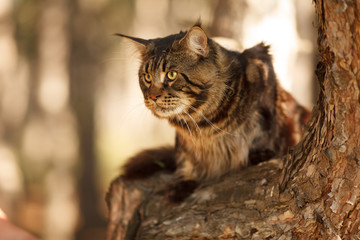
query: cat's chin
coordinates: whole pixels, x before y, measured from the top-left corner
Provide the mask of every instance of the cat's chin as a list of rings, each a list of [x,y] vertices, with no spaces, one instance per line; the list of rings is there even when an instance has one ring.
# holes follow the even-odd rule
[[[179,106],[174,108],[165,108],[157,106],[155,109],[152,109],[152,113],[159,118],[164,118],[166,119],[173,118],[182,114],[184,110],[183,108]]]

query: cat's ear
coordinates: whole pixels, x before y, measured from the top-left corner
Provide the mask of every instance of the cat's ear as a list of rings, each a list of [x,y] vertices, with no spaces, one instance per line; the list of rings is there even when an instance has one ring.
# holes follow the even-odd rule
[[[114,35],[119,36],[130,41],[138,50],[140,53],[144,53],[148,44],[150,43],[150,40],[147,40],[139,38],[129,36],[122,34],[117,33]]]
[[[179,43],[184,45],[191,51],[197,54],[205,57],[208,55],[209,51],[208,42],[207,37],[203,29],[199,26],[193,26],[180,41]]]

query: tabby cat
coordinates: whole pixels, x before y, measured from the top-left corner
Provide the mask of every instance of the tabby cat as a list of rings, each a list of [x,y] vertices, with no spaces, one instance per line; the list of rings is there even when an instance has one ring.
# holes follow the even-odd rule
[[[276,79],[268,46],[261,43],[241,53],[225,49],[207,36],[198,23],[187,31],[161,38],[148,40],[117,34],[131,41],[137,48],[141,56],[141,65],[139,69],[139,83],[143,94],[146,107],[157,117],[167,119],[176,130],[176,146],[144,151],[129,160],[124,169],[124,179],[144,178],[154,172],[163,169],[174,171],[173,180],[169,185],[168,196],[171,201],[180,201],[189,195],[197,186],[199,182],[217,178],[229,172],[235,172],[251,163],[262,161],[286,153],[289,147],[295,145],[302,135],[303,126],[309,117],[309,112],[297,103],[291,95],[280,87]]]

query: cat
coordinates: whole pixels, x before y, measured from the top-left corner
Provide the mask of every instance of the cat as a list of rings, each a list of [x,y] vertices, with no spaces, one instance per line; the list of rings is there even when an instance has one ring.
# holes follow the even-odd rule
[[[294,98],[280,86],[276,79],[268,46],[263,43],[241,52],[227,50],[207,36],[200,24],[196,24],[187,31],[161,38],[147,40],[121,34],[117,35],[129,40],[135,45],[141,56],[141,64],[139,70],[139,82],[146,107],[158,118],[166,119],[176,129],[176,140],[175,147],[166,147],[144,151],[131,158],[124,167],[123,179],[145,178],[157,171],[164,170],[174,172],[173,179],[169,185],[167,193],[170,202],[180,202],[192,193],[199,183],[218,178],[230,172],[236,172],[252,163],[256,163],[285,154],[288,149],[299,141],[303,132],[303,127],[309,118],[310,112],[296,102]]]

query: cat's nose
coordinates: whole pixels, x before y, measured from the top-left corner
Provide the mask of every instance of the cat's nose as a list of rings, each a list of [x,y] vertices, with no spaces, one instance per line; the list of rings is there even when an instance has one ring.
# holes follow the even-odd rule
[[[153,100],[155,103],[157,100],[161,95],[159,94],[155,94],[157,95],[150,95],[149,98]]]
[[[163,89],[160,88],[155,86],[151,86],[148,92],[148,97],[155,102],[156,102],[157,99],[161,96]]]

